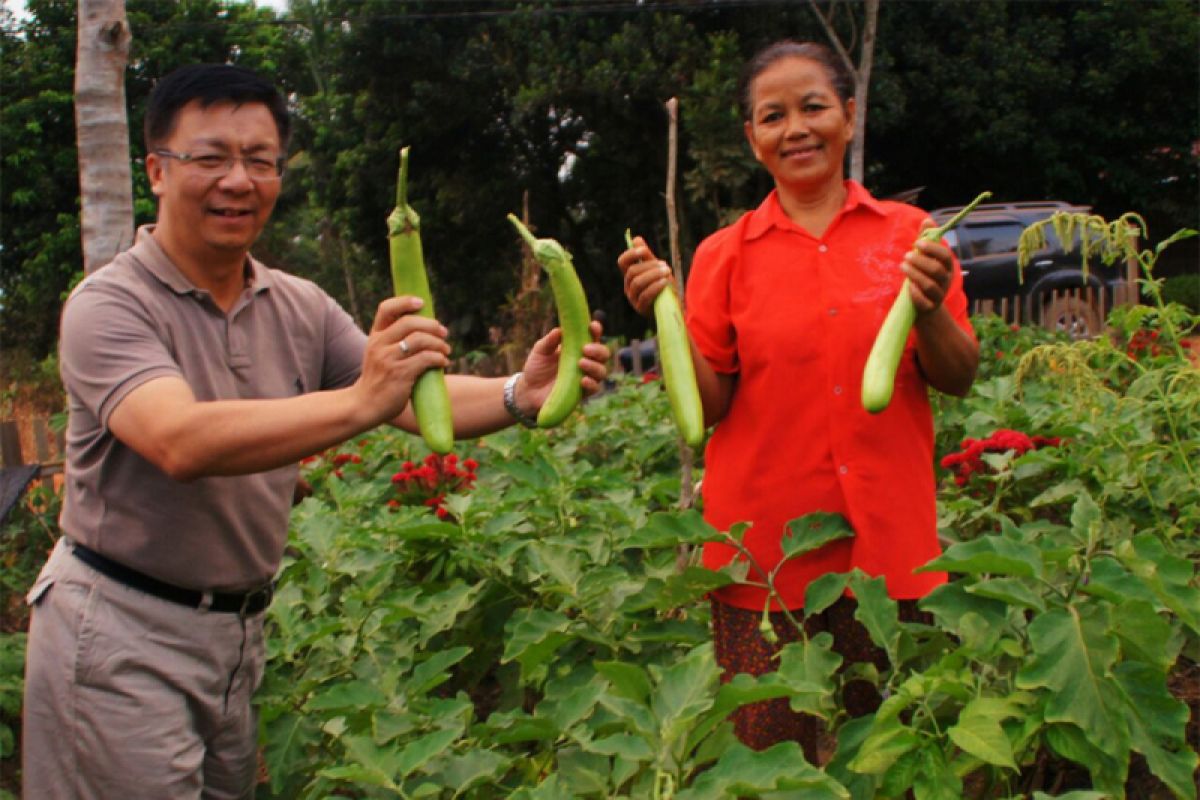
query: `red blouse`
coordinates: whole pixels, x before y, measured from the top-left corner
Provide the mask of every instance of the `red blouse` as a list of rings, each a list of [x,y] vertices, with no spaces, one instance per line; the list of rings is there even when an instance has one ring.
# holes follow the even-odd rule
[[[916,362],[915,332],[908,340],[889,408],[875,416],[863,410],[860,399],[862,370],[877,332],[904,279],[899,264],[916,239],[927,213],[903,203],[875,200],[861,185],[847,180],[848,200],[820,239],[814,237],[786,217],[774,192],[754,211],[704,240],[695,255],[687,284],[687,325],[695,344],[716,371],[737,376],[731,406],[707,444],[702,492],[705,518],[721,531],[739,522],[753,523],[743,540],[755,559],[768,571],[779,562],[785,523],[812,511],[839,512],[848,519],[856,534],[786,563],[775,583],[789,608],[802,608],[807,583],[824,574],[859,568],[872,576],[886,576],[889,595],[896,599],[918,599],[946,580],[945,574],[912,572],[941,553],[937,538],[932,417],[924,379]],[[958,324],[972,335],[958,262],[944,305]],[[718,591],[718,599],[736,606],[762,609],[766,590],[737,584]],[[709,543],[704,550],[704,565],[719,569],[738,552],[725,543]]]

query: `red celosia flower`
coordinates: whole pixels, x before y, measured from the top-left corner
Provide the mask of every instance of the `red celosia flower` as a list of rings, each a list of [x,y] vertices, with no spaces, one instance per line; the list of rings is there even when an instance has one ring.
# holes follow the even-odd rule
[[[1019,431],[1008,429],[999,429],[987,438],[982,440],[967,438],[962,441],[960,451],[946,455],[940,462],[941,466],[954,472],[956,485],[965,486],[973,474],[988,472],[988,468],[981,455],[986,452],[1002,453],[1012,451],[1018,456],[1033,449],[1059,445],[1062,440],[1058,437],[1029,436]]]
[[[476,479],[477,460],[465,459],[460,463],[456,454],[439,455],[430,453],[419,466],[409,461],[404,462],[402,470],[393,475],[391,479],[398,496],[395,500],[399,505],[424,506],[430,509],[441,519],[448,519],[450,514],[443,506],[446,494],[466,492],[472,488]]]

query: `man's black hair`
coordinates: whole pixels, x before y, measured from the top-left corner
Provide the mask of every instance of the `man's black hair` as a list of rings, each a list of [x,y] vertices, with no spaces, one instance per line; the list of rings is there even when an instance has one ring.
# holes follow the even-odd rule
[[[207,108],[215,103],[230,102],[240,105],[247,103],[262,103],[268,108],[275,121],[282,147],[286,150],[290,132],[290,124],[286,103],[274,85],[245,67],[222,64],[196,64],[182,67],[172,72],[157,82],[149,97],[144,117],[144,139],[147,152],[162,145],[171,135],[180,109],[193,101],[199,101],[201,108]]]

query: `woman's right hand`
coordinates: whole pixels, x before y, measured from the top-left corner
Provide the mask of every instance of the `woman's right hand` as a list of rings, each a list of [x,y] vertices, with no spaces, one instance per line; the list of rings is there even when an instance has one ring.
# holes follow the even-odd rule
[[[628,300],[638,313],[646,317],[652,317],[654,300],[672,280],[672,270],[667,263],[656,258],[642,238],[638,236],[633,238],[633,245],[619,256],[617,263],[624,277],[624,291]]]

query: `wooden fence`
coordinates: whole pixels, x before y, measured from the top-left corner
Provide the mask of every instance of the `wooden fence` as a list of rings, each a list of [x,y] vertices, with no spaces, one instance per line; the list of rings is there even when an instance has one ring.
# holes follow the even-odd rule
[[[975,300],[970,303],[969,312],[973,315],[996,314],[1010,324],[1027,325],[1039,325],[1047,329],[1068,331],[1074,338],[1088,338],[1098,336],[1102,332],[1109,312],[1116,306],[1139,303],[1137,283],[1121,280],[1109,291],[1099,292],[1093,286],[1056,289],[1043,294],[1031,301],[1016,296],[994,300]]]
[[[22,434],[20,424],[14,420],[0,421],[0,467],[11,468],[34,465],[39,467],[36,477],[46,485],[51,485],[55,477],[63,473],[63,454],[65,450],[64,434],[51,430],[48,418],[35,418],[29,422],[29,437],[33,444],[33,452],[28,454],[22,444]]]

